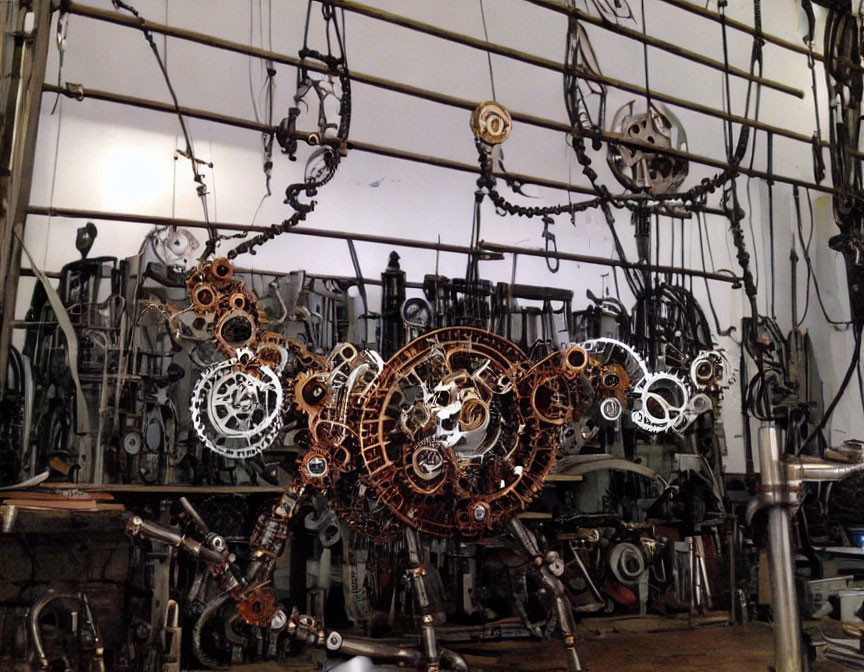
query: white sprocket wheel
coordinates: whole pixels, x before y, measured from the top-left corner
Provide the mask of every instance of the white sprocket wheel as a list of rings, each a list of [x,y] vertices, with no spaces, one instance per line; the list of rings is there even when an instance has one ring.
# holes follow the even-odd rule
[[[200,440],[211,450],[223,456],[235,459],[250,458],[262,452],[274,442],[282,427],[283,421],[282,414],[284,398],[283,387],[277,375],[270,367],[243,363],[251,360],[251,352],[238,351],[238,356],[207,368],[201,374],[192,392],[190,412],[194,428]]]

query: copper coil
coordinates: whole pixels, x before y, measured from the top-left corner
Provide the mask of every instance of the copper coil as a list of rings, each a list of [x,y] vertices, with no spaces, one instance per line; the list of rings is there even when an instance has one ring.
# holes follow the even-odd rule
[[[462,407],[460,410],[459,420],[461,429],[466,432],[477,430],[485,424],[489,418],[489,409],[487,404],[480,399],[476,398],[470,398],[462,402]]]
[[[502,106],[494,101],[486,101],[479,104],[473,112],[470,123],[471,129],[475,136],[485,143],[491,145],[503,143],[508,138],[512,128],[512,119],[510,113]]]
[[[406,444],[404,448],[404,476],[410,488],[422,495],[432,495],[438,492],[447,481],[447,469],[448,465],[442,447],[438,441],[428,440],[415,444]]]

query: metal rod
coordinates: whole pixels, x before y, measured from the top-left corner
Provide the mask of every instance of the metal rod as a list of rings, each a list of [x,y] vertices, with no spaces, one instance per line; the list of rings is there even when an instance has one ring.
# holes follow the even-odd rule
[[[737,590],[736,565],[737,551],[737,518],[730,516],[731,528],[728,533],[728,550],[729,574],[728,578],[729,582],[730,590],[729,625],[735,625],[737,621],[736,614]]]
[[[494,243],[481,240],[478,245],[479,249],[487,251],[557,259],[606,266],[612,266],[644,270],[646,267],[642,264],[607,258],[571,253],[548,251]],[[713,280],[730,283],[736,285],[740,283],[740,278],[736,276],[693,269],[681,270],[677,267],[652,265],[650,270],[660,273],[682,273],[696,277],[702,277]]]
[[[356,140],[349,140],[347,148],[363,152],[476,174],[480,172],[479,164],[461,162],[439,157],[421,154]],[[73,92],[46,82],[42,85],[44,93],[60,93],[71,97],[86,98],[168,113],[176,114],[176,108],[170,104],[152,100],[110,92],[86,89]],[[273,132],[275,128],[263,123],[199,109],[181,106],[180,111],[184,116],[208,121],[234,127],[261,132]],[[520,182],[594,196],[594,191],[590,188],[524,174],[508,173],[508,176]],[[305,141],[310,134],[299,130],[296,135]],[[503,173],[497,172],[496,176],[503,177]],[[718,209],[715,214],[724,214]]]
[[[5,206],[0,231],[0,280],[3,284],[2,299],[0,306],[0,396],[5,395],[8,359],[12,343],[13,324],[21,261],[21,238],[27,208],[30,201],[41,104],[40,86],[45,77],[48,51],[51,43],[51,22],[52,12],[50,0],[38,0],[30,5],[34,20],[33,33],[21,44],[20,81],[25,84],[18,92],[18,103],[14,118],[6,120],[6,132],[13,137],[8,176],[0,179],[0,198]]]
[[[684,0],[660,0],[663,2],[686,11],[719,23],[724,20],[719,13]],[[762,32],[761,36],[765,41],[797,53],[807,56],[809,53],[806,47],[767,33]],[[745,33],[751,36],[755,36],[756,32],[754,28],[743,22],[728,17],[724,18],[727,26]],[[824,61],[824,56],[814,50],[813,58],[818,61]]]
[[[248,274],[252,275],[282,277],[289,275],[291,271],[277,271],[235,267],[235,274]],[[305,273],[306,278],[319,279],[328,279],[357,282],[357,276],[329,275],[324,275]],[[24,320],[13,320],[13,327],[18,328],[29,326],[56,325],[56,321],[52,322],[28,322]],[[363,278],[363,283],[367,285],[381,286],[384,282],[379,278]],[[20,270],[20,275],[26,277],[36,277],[35,272],[30,268],[25,267]],[[423,282],[405,282],[407,288],[420,289],[424,287]],[[51,278],[60,278],[62,273],[55,271],[41,271],[45,276]]]
[[[109,221],[121,221],[159,226],[181,226],[191,228],[207,228],[208,224],[199,220],[158,216],[38,206],[30,206],[26,212],[33,215]],[[472,247],[345,231],[334,231],[304,227],[294,227],[287,232],[294,234],[336,239],[349,239],[357,241],[463,254],[475,254],[477,250]],[[481,241],[478,248],[488,251],[554,258],[604,266],[615,266],[625,268],[644,268],[640,264],[601,257],[559,252],[549,252]],[[654,271],[690,275],[738,285],[740,278],[733,275],[715,273],[694,269],[682,269],[665,266],[651,266]],[[236,223],[214,222],[208,225],[220,230],[259,232],[268,231],[269,227],[241,225]]]
[[[57,93],[79,99],[92,99],[173,114],[177,113],[175,107],[168,103],[105,91],[81,88],[71,90],[45,82],[42,89],[46,94]],[[416,153],[357,140],[348,140],[348,148],[363,152],[476,174],[480,172],[478,164],[464,163],[440,157]],[[662,148],[605,131],[597,131],[590,134],[606,141],[621,142],[626,140],[626,144],[645,148],[655,153],[661,153],[719,169],[726,169],[730,165],[724,161],[671,148]],[[244,129],[262,132],[274,132],[275,128],[264,123],[190,107],[181,106],[180,111],[184,116]],[[525,174],[508,172],[506,176],[524,183],[593,196],[595,192],[591,188]],[[835,193],[836,189],[795,178],[774,174],[739,166],[738,171],[746,175],[775,181],[827,193]],[[693,204],[702,211],[710,214],[725,215],[722,210]],[[617,200],[642,198],[650,200],[650,196],[629,194],[615,196]],[[309,132],[297,131],[298,136],[305,141],[309,136]],[[496,172],[496,177],[505,177],[504,173]]]
[[[586,134],[592,137],[597,137],[607,142],[617,142],[627,145],[646,149],[656,153],[679,157],[686,160],[720,169],[725,169],[731,167],[727,162],[702,155],[697,155],[671,148],[658,149],[656,145],[643,141],[627,138],[619,134],[606,131],[593,131]],[[744,167],[739,165],[736,171],[747,176],[799,186],[803,188],[834,194],[839,194],[839,189],[822,185],[792,177],[784,176]],[[645,197],[650,199],[650,195]]]
[[[669,42],[644,34],[639,31],[608,21],[601,17],[592,15],[575,7],[571,7],[554,0],[524,0],[527,2],[568,16],[572,16],[583,22],[588,23],[608,31],[691,61],[745,80],[759,84],[796,97],[800,99],[804,99],[804,91],[764,77],[753,75],[744,70],[688,50]],[[349,9],[350,0],[334,0],[334,3]]]
[[[158,226],[178,226],[190,228],[206,229],[209,224],[200,220],[159,216],[36,206],[28,208],[27,214],[78,219],[94,219],[106,221],[120,221]],[[383,236],[345,231],[336,231],[298,226],[288,230],[293,234],[324,238],[393,245],[397,246],[463,254],[472,254],[472,247],[466,246],[422,241],[404,238]],[[269,231],[269,227],[245,225],[236,223],[214,222],[210,226],[221,230],[241,232],[259,233]]]
[[[796,593],[790,525],[789,507],[777,503],[768,510],[768,561],[771,580],[771,596],[774,619],[773,629],[775,649],[775,668],[777,672],[803,672],[801,629]],[[764,423],[759,430],[759,442],[762,489],[767,492],[778,493],[785,483],[778,430],[773,423]]]
[[[68,13],[136,29],[145,26],[152,32],[228,51],[296,67],[300,62],[299,58],[223,39],[211,35],[145,20],[139,21],[132,17],[72,2],[67,7]],[[809,145],[813,141],[811,136],[736,115],[702,104],[652,90],[649,95],[655,100],[716,118],[772,133],[778,137],[786,137]],[[473,109],[479,101],[470,101],[351,70],[352,81],[467,110]],[[574,71],[582,78],[645,97],[649,94],[643,87],[578,68]],[[513,119],[537,126],[558,129],[563,126],[569,131],[569,126],[523,113],[510,111]],[[567,70],[562,63],[534,56],[524,62],[563,73]],[[324,73],[325,67],[310,61],[303,65],[310,70]],[[521,61],[514,49],[509,57]],[[828,145],[827,141],[823,141],[824,146]]]

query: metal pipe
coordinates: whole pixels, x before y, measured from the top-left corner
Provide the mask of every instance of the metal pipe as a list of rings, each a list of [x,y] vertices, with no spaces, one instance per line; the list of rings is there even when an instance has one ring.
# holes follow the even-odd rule
[[[6,394],[6,382],[9,355],[12,345],[12,329],[11,322],[14,318],[22,250],[21,241],[26,208],[30,203],[41,102],[40,86],[45,77],[47,57],[51,42],[52,1],[48,0],[36,0],[28,5],[34,20],[32,32],[24,37],[20,59],[20,78],[25,84],[18,92],[14,118],[6,119],[6,130],[13,140],[8,163],[4,163],[5,176],[0,183],[0,200],[4,204],[2,222],[0,226],[0,282],[4,286],[0,296],[0,399]],[[21,7],[22,20],[25,12]]]
[[[168,103],[100,90],[62,88],[45,81],[43,85],[43,93],[57,93],[78,99],[87,98],[172,114],[176,114],[177,108]],[[348,149],[472,173],[479,173],[479,164],[459,162],[441,157],[416,153],[357,140],[348,140]],[[585,132],[586,136],[646,149],[654,153],[672,156],[721,170],[731,167],[726,161],[671,148],[661,148],[649,143],[625,137],[619,134],[606,131]],[[244,129],[267,133],[275,132],[275,127],[254,121],[195,108],[181,106],[179,110],[184,116]],[[564,182],[525,174],[495,172],[496,177],[508,177],[524,183],[595,196],[594,189]],[[791,177],[769,173],[738,165],[736,169],[739,173],[753,177],[784,183],[827,193],[839,193],[837,189]],[[613,200],[651,200],[651,194],[622,194],[613,196]],[[722,210],[697,206],[703,212],[725,215]],[[308,132],[298,131],[297,136],[305,141],[310,136]],[[560,131],[569,132],[570,128],[561,123]]]
[[[476,174],[480,172],[479,163],[467,163],[408,151],[356,140],[348,140],[348,149]],[[158,101],[104,91],[86,89],[74,91],[45,82],[42,89],[44,93],[57,93],[76,98],[87,98],[172,114],[177,114],[177,108],[170,104]],[[275,127],[258,122],[200,109],[181,106],[178,111],[186,117],[199,119],[233,127],[265,133],[275,132]],[[520,182],[594,196],[593,189],[564,182],[518,173],[507,173],[507,176]],[[298,138],[306,141],[311,134],[307,132],[297,131]],[[496,172],[495,176],[504,177],[504,173]],[[720,210],[714,214],[723,214]]]
[[[326,642],[328,650],[352,656],[366,656],[370,658],[385,659],[398,662],[414,668],[420,667],[422,656],[419,650],[399,646],[395,646],[377,641],[354,638],[333,637],[335,633],[331,633]]]
[[[773,505],[768,512],[768,556],[774,620],[773,628],[775,651],[775,672],[804,672],[800,623],[792,561],[793,557],[792,550],[789,513],[788,507],[783,505]],[[777,427],[772,423],[764,423],[759,430],[760,461],[763,490],[782,488],[785,482]]]
[[[803,91],[776,81],[759,76],[755,76],[744,70],[721,62],[683,48],[675,44],[644,34],[637,30],[620,25],[576,8],[561,3],[556,0],[524,0],[527,2],[568,16],[572,16],[583,22],[591,24],[613,33],[647,45],[657,49],[745,80],[759,84],[801,99],[805,98]],[[348,4],[347,0],[335,0],[338,5]]]
[[[69,13],[126,27],[138,29],[145,27],[152,32],[228,51],[296,67],[301,62],[298,58],[197,32],[146,20],[139,20],[119,13],[70,2],[66,8]],[[702,104],[652,90],[650,94],[652,99],[716,118],[772,133],[777,137],[786,137],[810,145],[812,141],[811,136],[736,115]],[[472,111],[478,101],[470,101],[351,70],[352,81]],[[643,87],[585,70],[580,68],[575,71],[582,78],[646,98],[649,94]],[[521,113],[510,111],[514,120],[549,128],[558,123]],[[543,63],[530,62],[530,64],[565,73],[564,63],[533,57]],[[322,66],[311,62],[304,65],[310,70],[323,73],[326,69]],[[509,57],[519,60],[514,49]],[[823,140],[823,146],[828,146],[828,142]]]
[[[667,4],[721,24],[724,19],[727,26],[753,36],[757,35],[755,29],[747,24],[729,17],[721,18],[721,14],[685,0],[660,0]],[[767,42],[791,51],[807,56],[809,53],[806,47],[802,46],[765,32],[760,32],[761,37]],[[813,58],[818,61],[824,61],[824,56],[814,50]]]
[[[736,611],[737,593],[737,568],[736,564],[738,543],[738,519],[732,516],[732,528],[729,534],[728,539],[729,576],[730,596],[730,613],[729,624],[733,625],[737,623]]]
[[[825,481],[837,481],[854,472],[864,470],[864,462],[846,464],[830,462],[807,456],[801,456],[793,460],[787,461],[790,480],[795,479],[814,482]]]
[[[37,206],[31,206],[27,212],[35,215],[70,218],[123,221],[160,226],[179,226],[191,228],[206,228],[210,226],[222,230],[259,232],[270,229],[267,227],[242,225],[234,223],[212,222],[208,225],[204,221],[180,218]],[[333,231],[303,227],[294,227],[287,232],[291,234],[338,239],[350,239],[356,241],[464,254],[477,253],[471,247],[344,231]],[[627,268],[642,268],[641,264],[594,256],[530,249],[481,241],[479,245],[480,250],[546,257],[591,264]],[[694,276],[727,283],[737,284],[741,281],[737,276],[703,271],[696,269],[682,269],[665,266],[652,266],[652,270]]]
[[[479,248],[486,251],[526,255],[607,266],[613,266],[625,268],[644,269],[644,265],[612,258],[603,258],[573,253],[557,252],[506,245],[485,241],[480,241]],[[651,270],[658,273],[673,273],[689,275],[738,285],[741,279],[737,276],[703,271],[696,269],[681,269],[669,266],[652,266]]]
[[[100,90],[63,88],[45,81],[42,92],[60,94],[78,99],[91,99],[172,114],[176,114],[177,108],[168,103]],[[350,139],[347,144],[349,149],[476,174],[480,172],[478,164],[460,162],[440,157],[422,154]],[[186,117],[199,119],[238,128],[266,133],[275,132],[275,127],[259,122],[200,109],[181,106],[178,111]],[[597,195],[592,188],[525,174],[495,172],[496,177],[508,177],[521,182],[593,196]],[[708,157],[631,140],[626,140],[626,144],[644,147],[655,153],[667,154],[712,167],[723,169],[730,167],[726,162]],[[650,200],[650,195],[638,194],[622,194],[612,197],[617,200]],[[811,184],[773,174],[775,181],[793,183],[806,188]],[[621,142],[624,137],[613,133],[596,132],[597,137]],[[701,211],[712,214],[725,215],[722,210],[694,204]],[[739,167],[739,172],[767,178],[768,174]],[[297,135],[305,141],[310,136],[308,132],[298,131]],[[570,127],[559,123],[557,130],[569,133]],[[548,128],[556,123],[550,121]]]

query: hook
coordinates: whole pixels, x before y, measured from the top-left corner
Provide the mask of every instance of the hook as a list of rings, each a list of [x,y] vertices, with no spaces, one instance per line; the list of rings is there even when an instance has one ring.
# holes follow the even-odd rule
[[[554,220],[548,216],[543,216],[544,227],[542,235],[545,240],[545,251],[550,253],[550,243],[554,254],[558,253],[557,243],[555,234],[549,231],[549,226],[554,224]],[[557,273],[560,267],[560,259],[556,257],[547,257],[545,259],[548,270],[552,273]],[[554,266],[552,261],[554,258]]]

